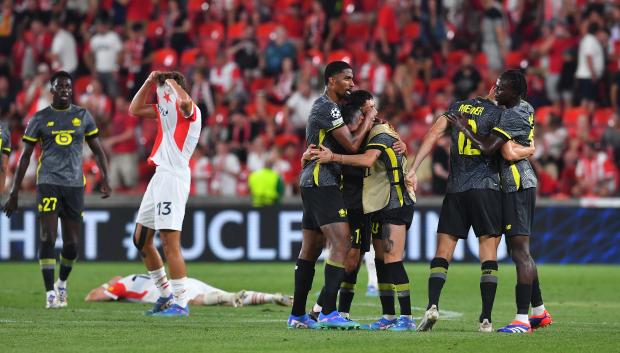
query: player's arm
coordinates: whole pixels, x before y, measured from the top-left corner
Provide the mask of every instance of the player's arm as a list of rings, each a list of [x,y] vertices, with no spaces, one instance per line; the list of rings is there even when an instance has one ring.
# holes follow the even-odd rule
[[[320,149],[313,152],[315,156],[314,159],[321,163],[336,163],[358,167],[363,167],[370,168],[382,152],[376,149],[369,149],[363,154],[348,155],[340,154],[335,154],[325,146],[320,146]]]
[[[309,144],[307,148],[302,155],[301,162],[302,169],[304,167],[306,163],[307,163],[313,159],[313,154],[312,152],[316,149],[316,145],[312,144]]]
[[[465,137],[472,141],[483,154],[490,155],[494,154],[499,150],[506,141],[501,137],[494,134],[490,134],[487,136],[481,136],[473,132],[468,123],[468,119],[460,113],[455,112],[451,112],[446,115],[450,124],[460,131],[464,133]]]
[[[135,116],[144,118],[155,119],[157,118],[157,114],[154,108],[154,104],[148,104],[147,101],[151,92],[153,85],[157,82],[157,78],[160,72],[157,71],[153,71],[148,77],[143,84],[132,100],[129,107],[129,113]]]
[[[516,161],[528,158],[535,153],[535,148],[533,140],[531,146],[523,146],[517,143],[513,140],[508,141],[502,146],[501,151],[503,158],[509,161]]]
[[[107,159],[100,142],[99,138],[97,136],[93,137],[87,137],[86,140],[92,152],[93,152],[96,163],[101,173],[102,179],[102,183],[100,189],[101,194],[102,192],[102,198],[108,198],[111,193],[111,189],[109,185],[108,174],[108,163]]]
[[[174,93],[177,98],[176,102],[183,113],[185,117],[191,117],[193,113],[193,108],[194,104],[191,98],[183,88],[173,79],[167,79],[166,82],[172,89]]]
[[[10,193],[9,198],[5,204],[3,210],[7,217],[9,217],[17,210],[18,206],[18,199],[19,189],[29,165],[32,154],[33,153],[36,140],[32,141],[28,140],[24,140],[27,141],[24,145],[24,150],[19,160],[17,168]],[[25,134],[24,139],[28,138]]]
[[[374,112],[364,116],[362,124],[356,132],[352,134],[349,129],[344,123],[339,127],[335,129],[330,132],[339,144],[344,148],[347,153],[356,153],[360,148],[368,132],[372,128],[374,120],[376,116],[376,112]]]
[[[419,166],[432,150],[438,139],[446,133],[447,133],[449,126],[447,119],[444,115],[440,115],[425,136],[421,145],[414,157],[411,167],[405,178],[408,187],[415,191],[417,188],[417,177],[416,172]]]
[[[6,179],[6,176],[8,172],[8,166],[9,154],[7,153],[1,153],[0,162],[0,196],[4,191]]]

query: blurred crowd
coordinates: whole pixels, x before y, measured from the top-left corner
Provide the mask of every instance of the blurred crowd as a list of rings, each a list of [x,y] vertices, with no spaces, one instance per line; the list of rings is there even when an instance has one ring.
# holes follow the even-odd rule
[[[74,76],[74,102],[89,109],[101,130],[101,138],[110,158],[111,183],[116,193],[141,193],[153,172],[145,162],[158,130],[154,121],[140,120],[127,114],[129,102],[151,70],[179,70],[188,78],[190,95],[202,111],[204,128],[198,147],[191,163],[194,195],[248,195],[248,175],[267,165],[281,175],[287,196],[299,193],[300,156],[305,148],[305,126],[312,103],[323,91],[322,70],[328,61],[344,60],[353,64],[356,86],[372,92],[377,98],[380,115],[395,125],[412,154],[436,116],[446,110],[453,101],[486,94],[500,72],[511,67],[525,70],[529,84],[528,100],[536,109],[536,153],[532,160],[540,181],[539,194],[552,197],[618,196],[620,157],[620,121],[617,114],[620,103],[620,2],[599,0],[253,0],[3,0],[0,15],[0,115],[10,123],[14,150],[10,163],[11,171],[16,168],[24,127],[36,111],[50,104],[49,73],[62,69]],[[448,171],[449,139],[443,138],[418,173],[421,194],[443,194]],[[85,150],[87,189],[93,190],[100,176],[95,163]],[[34,188],[36,164],[34,160],[22,187]]]

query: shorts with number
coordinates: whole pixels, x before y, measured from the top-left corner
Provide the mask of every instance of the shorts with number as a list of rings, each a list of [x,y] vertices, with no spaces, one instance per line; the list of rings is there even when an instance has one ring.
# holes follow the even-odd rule
[[[347,209],[347,215],[351,232],[351,248],[359,249],[363,252],[368,252],[370,249],[370,228],[367,224],[370,218],[364,214],[362,209]]]
[[[319,230],[323,225],[341,222],[348,222],[347,212],[341,190],[336,186],[324,186],[322,187],[302,187],[301,192],[303,208],[302,228],[305,229]]]
[[[507,193],[502,193],[502,204],[503,214],[502,225],[503,233],[508,237],[518,235],[530,236],[532,232],[532,226],[536,200],[536,188],[528,188],[528,189]]]
[[[157,230],[172,230],[181,231],[190,189],[190,175],[175,173],[159,168],[153,176],[148,185],[139,209],[137,219],[137,223],[141,224],[146,227]]]
[[[502,192],[490,189],[471,189],[463,192],[446,194],[444,198],[440,215],[437,232],[454,236],[466,240],[470,227],[473,227],[474,232],[477,237],[484,236],[498,236],[501,234],[502,212]]]
[[[413,219],[414,209],[414,204],[410,205],[404,205],[404,206],[386,210],[381,210],[377,212],[377,218],[383,225],[387,224],[398,225],[405,225],[407,230],[410,227]]]
[[[374,240],[381,240],[382,238],[382,231],[381,233],[382,224],[380,219],[378,213],[372,213],[365,216],[369,219],[367,223],[369,228],[368,232],[370,235],[371,241]]]
[[[79,221],[81,220],[84,207],[84,187],[72,187],[49,184],[39,184],[37,187],[37,210],[39,215],[51,214],[55,214],[59,217]]]

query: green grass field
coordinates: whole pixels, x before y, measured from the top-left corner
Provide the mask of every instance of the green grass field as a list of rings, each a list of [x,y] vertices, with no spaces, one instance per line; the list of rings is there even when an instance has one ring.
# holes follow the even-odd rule
[[[576,266],[544,265],[539,268],[546,306],[554,316],[554,324],[531,335],[482,334],[477,332],[477,320],[480,308],[479,287],[479,266],[456,264],[451,267],[441,300],[441,309],[452,312],[451,318],[440,319],[432,333],[402,333],[355,331],[289,330],[284,327],[290,308],[267,305],[240,308],[222,307],[193,307],[189,319],[148,318],[142,315],[147,305],[124,303],[85,303],[83,299],[88,290],[108,280],[111,276],[145,272],[139,263],[78,263],[70,279],[69,308],[57,310],[45,310],[41,276],[36,263],[20,264],[2,263],[0,269],[4,284],[0,289],[0,352],[159,352],[165,349],[176,352],[378,352],[386,351],[435,352],[620,352],[618,337],[620,330],[620,266]],[[220,288],[232,291],[243,289],[291,293],[293,285],[292,264],[205,264],[189,263],[189,274]],[[512,264],[502,264],[500,268],[500,282],[494,308],[494,325],[498,327],[509,322],[514,316],[514,270]],[[365,298],[366,272],[362,271],[357,295],[352,306],[352,317],[366,323],[378,318],[380,311],[378,298]],[[413,291],[414,317],[419,318],[426,303],[427,265],[409,265],[408,269]],[[318,265],[315,283],[311,293],[319,291],[322,281],[322,265]]]

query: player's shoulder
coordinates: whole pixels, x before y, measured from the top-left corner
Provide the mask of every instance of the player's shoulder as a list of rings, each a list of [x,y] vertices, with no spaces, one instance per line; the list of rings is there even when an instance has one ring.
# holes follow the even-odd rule
[[[72,114],[85,114],[89,111],[84,107],[78,105],[72,104],[71,103],[70,110]]]
[[[325,95],[322,95],[315,100],[313,104],[313,110],[314,110],[318,113],[329,113],[333,112],[337,110],[339,115],[340,111],[339,106]]]

